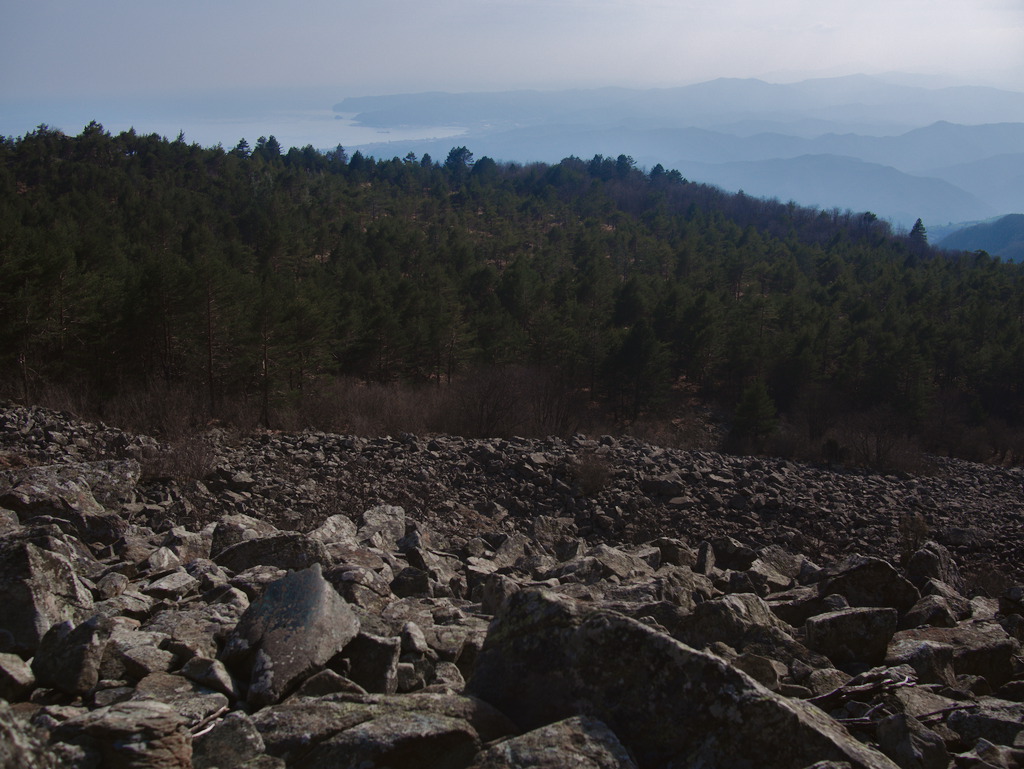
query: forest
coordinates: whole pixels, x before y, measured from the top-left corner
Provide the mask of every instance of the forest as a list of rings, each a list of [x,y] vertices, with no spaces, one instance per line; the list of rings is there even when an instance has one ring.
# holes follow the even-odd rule
[[[503,164],[455,146],[444,160],[412,154],[385,160],[337,149],[282,148],[273,136],[227,149],[128,131],[114,136],[94,122],[74,137],[43,125],[23,137],[0,137],[0,398],[56,406],[168,436],[206,424],[384,434],[445,432],[470,436],[550,435],[617,430],[675,445],[891,467],[928,452],[1010,463],[1024,456],[1024,267],[979,253],[941,251],[930,246],[923,224],[901,233],[870,213],[815,209],[721,191],[661,167],[643,170],[628,156],[565,159],[556,164]]]

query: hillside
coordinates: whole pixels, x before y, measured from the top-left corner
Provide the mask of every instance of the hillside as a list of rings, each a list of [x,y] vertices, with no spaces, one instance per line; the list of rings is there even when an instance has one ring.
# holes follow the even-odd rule
[[[175,446],[41,408],[0,407],[0,589],[0,671],[0,751],[23,769],[116,765],[186,769],[233,765],[287,768],[374,765],[411,769],[496,769],[582,765],[648,769],[681,764],[778,769],[835,763],[862,769],[910,769],[908,735],[926,741],[938,767],[1014,753],[1021,722],[1020,471],[940,459],[934,476],[904,477],[830,471],[784,461],[679,451],[615,437],[558,439],[366,438],[317,432],[235,434],[216,428]]]
[[[981,250],[1010,261],[1020,262],[1024,261],[1024,214],[1015,214],[1002,217],[994,221],[977,224],[960,230],[942,239],[937,245],[955,250]]]
[[[929,226],[1020,211],[1020,174],[996,158],[1018,154],[1024,140],[1024,98],[1021,93],[985,88],[926,88],[906,85],[881,77],[854,76],[780,84],[751,80],[721,79],[678,88],[640,90],[619,88],[552,92],[429,93],[350,98],[335,105],[336,110],[367,126],[400,130],[410,126],[453,126],[464,131],[457,141],[500,161],[555,163],[569,155],[628,154],[642,167],[712,164],[691,177],[732,190],[756,188],[761,195],[829,208],[867,209],[898,226],[909,229],[919,217]],[[872,176],[829,169],[835,175],[825,198],[774,181],[771,173],[737,183],[738,163],[764,163],[785,179],[801,175],[803,156],[838,156],[886,167]],[[411,152],[446,153],[451,140],[394,141],[362,146],[362,151],[384,158]],[[901,194],[895,195],[888,180],[895,171],[914,178],[900,178]]]
[[[273,137],[227,151],[126,132],[114,137],[93,123],[77,138],[44,128],[2,144],[0,258],[9,289],[0,310],[0,383],[5,394],[28,402],[47,400],[170,434],[217,418],[242,425],[390,432],[444,432],[467,436],[568,435],[580,428],[655,430],[676,444],[823,458],[880,466],[911,461],[916,449],[1004,463],[1022,455],[1023,268],[977,255],[935,253],[924,241],[895,234],[872,214],[816,209],[722,192],[659,166],[642,171],[629,156],[569,157],[555,164],[501,164],[457,146],[440,162],[427,156],[378,161],[358,153],[280,147]]]

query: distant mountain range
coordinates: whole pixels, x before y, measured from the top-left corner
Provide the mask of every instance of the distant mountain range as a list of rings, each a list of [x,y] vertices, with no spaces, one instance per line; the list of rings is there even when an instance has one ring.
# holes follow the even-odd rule
[[[936,245],[952,250],[976,251],[983,250],[994,256],[998,256],[1009,261],[1024,262],[1024,214],[1011,214],[992,221],[983,222],[960,229],[938,241]]]
[[[1024,93],[979,87],[927,88],[898,84],[879,77],[853,76],[776,85],[757,80],[721,79],[680,88],[639,90],[617,88],[552,92],[435,93],[349,98],[334,106],[337,112],[354,115],[359,123],[380,128],[453,125],[466,129],[458,138],[366,145],[362,151],[383,157],[428,152],[442,161],[453,144],[467,146],[477,157],[488,156],[500,161],[555,162],[571,155],[588,158],[596,154],[632,156],[640,167],[663,166],[680,170],[687,178],[745,192],[830,209],[869,210],[899,226],[908,227],[919,217],[932,226],[1024,211]]]

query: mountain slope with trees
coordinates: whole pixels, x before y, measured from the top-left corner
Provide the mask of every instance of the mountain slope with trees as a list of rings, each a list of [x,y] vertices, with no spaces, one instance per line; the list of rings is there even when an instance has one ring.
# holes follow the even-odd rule
[[[929,450],[1003,459],[1019,451],[1024,353],[1024,268],[979,254],[938,253],[921,240],[898,236],[870,213],[812,209],[723,192],[657,166],[645,173],[628,157],[567,158],[556,164],[500,164],[455,147],[443,162],[413,155],[386,160],[304,148],[283,149],[273,137],[227,150],[127,132],[113,137],[94,122],[75,138],[44,127],[0,144],[0,375],[5,396],[31,402],[58,391],[101,416],[132,408],[152,420],[176,404],[187,414],[274,425],[356,430],[353,404],[405,393],[407,412],[393,406],[381,429],[452,431],[466,434],[565,433],[588,425],[649,421],[680,426],[697,411],[721,415],[731,449],[815,454],[882,464],[902,442],[916,440]]]

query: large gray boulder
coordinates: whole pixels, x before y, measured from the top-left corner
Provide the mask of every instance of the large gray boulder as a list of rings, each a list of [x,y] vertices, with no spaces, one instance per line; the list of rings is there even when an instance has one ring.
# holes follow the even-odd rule
[[[548,591],[528,589],[511,596],[492,624],[467,691],[488,701],[528,731],[577,715],[592,715],[608,725],[635,757],[640,767],[684,766],[781,767],[805,766],[821,760],[845,761],[852,767],[893,768],[888,758],[854,740],[845,729],[815,707],[777,696],[716,656],[693,649],[641,623],[607,610],[589,608]]]
[[[4,645],[4,635],[9,648],[0,650],[18,653],[34,653],[45,633],[55,624],[65,620],[76,624],[90,616],[93,603],[92,595],[76,574],[72,564],[62,555],[41,548],[30,542],[13,540],[0,543],[0,606],[4,607],[0,619],[0,646]]]
[[[289,574],[268,586],[262,598],[251,605],[242,616],[223,650],[222,659],[249,681],[248,700],[253,707],[260,707],[277,702],[306,678],[320,669],[355,637],[359,630],[359,621],[344,600],[323,577],[318,563],[310,568]]]

